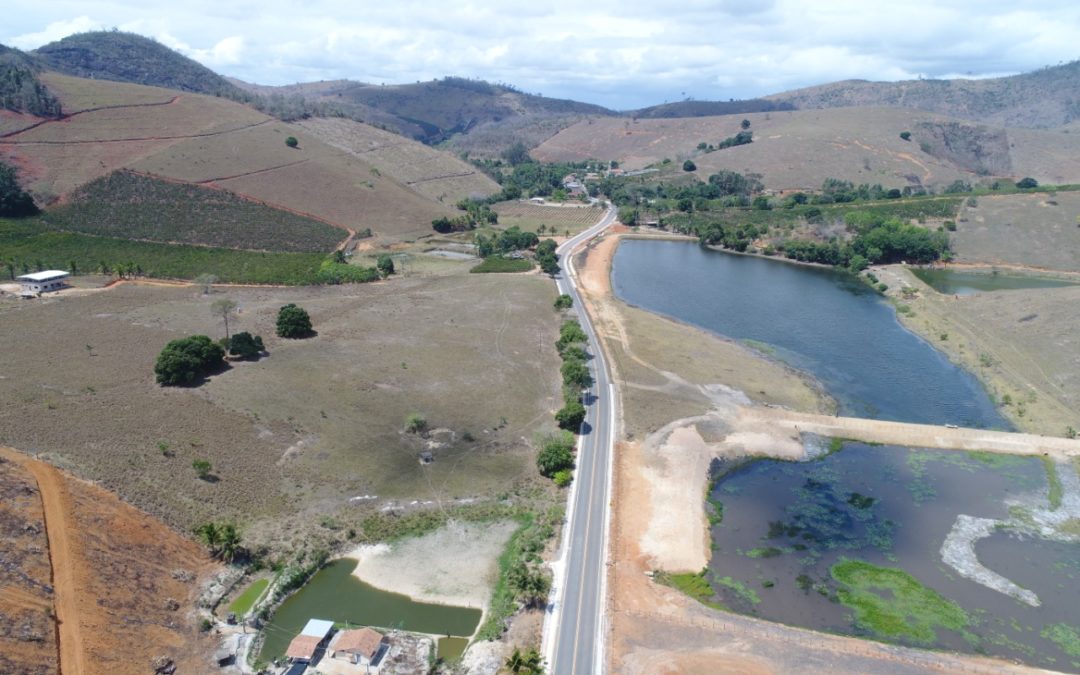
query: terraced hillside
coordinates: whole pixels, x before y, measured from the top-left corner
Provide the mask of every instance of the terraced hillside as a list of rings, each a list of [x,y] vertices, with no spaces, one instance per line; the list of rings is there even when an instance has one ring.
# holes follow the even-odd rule
[[[531,151],[541,161],[578,161],[593,158],[618,160],[625,169],[637,169],[669,158],[680,165],[684,159],[693,159],[702,178],[721,169],[762,174],[767,189],[818,189],[824,177],[896,187],[918,184],[944,186],[958,179],[973,181],[981,175],[1033,176],[1043,182],[1065,183],[1080,180],[1079,136],[1058,130],[1006,130],[958,121],[932,114],[898,108],[841,108],[833,110],[805,110],[685,119],[598,119],[577,123]],[[753,143],[710,152],[698,150],[699,143],[714,144],[739,132],[743,118],[750,121]],[[912,133],[909,141],[899,137],[904,130]]]
[[[312,130],[273,119],[253,109],[225,99],[138,85],[77,78],[50,73],[42,79],[59,98],[67,115],[59,121],[7,116],[0,140],[0,156],[19,167],[22,178],[41,204],[63,199],[79,187],[122,168],[194,184],[224,188],[240,196],[353,230],[369,229],[388,242],[429,233],[431,219],[454,213],[453,203],[462,196],[495,192],[496,185],[453,156],[357,123],[312,125]],[[286,137],[298,138],[298,148],[286,147]],[[339,148],[322,141],[319,135],[334,139]],[[372,149],[370,139],[378,146],[373,154],[359,151]]]

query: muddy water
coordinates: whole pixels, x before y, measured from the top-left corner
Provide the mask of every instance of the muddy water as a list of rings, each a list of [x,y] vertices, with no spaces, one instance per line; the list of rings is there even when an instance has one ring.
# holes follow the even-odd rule
[[[935,269],[913,268],[913,274],[940,293],[955,295],[971,295],[991,291],[1055,288],[1076,285],[1075,283],[1066,280],[1024,275],[1007,274],[996,271],[975,272],[971,271],[960,271],[953,269]]]
[[[1060,670],[1080,670],[1080,544],[1075,536],[1040,534],[1032,516],[1049,511],[1047,470],[1039,459],[976,455],[851,443],[816,460],[799,463],[764,460],[737,467],[717,465],[710,500],[722,506],[722,521],[712,528],[713,554],[706,576],[718,601],[730,609],[789,624],[928,647],[987,654]],[[627,302],[735,338],[764,344],[764,349],[818,378],[838,401],[844,414],[907,421],[1008,428],[976,380],[896,322],[894,310],[881,297],[849,277],[826,270],[713,252],[690,243],[627,241],[617,251],[612,274],[614,293]],[[846,559],[904,571],[920,590],[936,598],[931,607],[898,601],[897,589],[878,585],[868,589],[889,611],[899,609],[901,626],[930,626],[921,636],[886,632],[881,624],[856,617],[851,587],[834,577],[835,566]],[[1013,596],[991,588],[984,579],[945,563],[944,545],[967,520],[993,523],[986,537],[973,540],[974,557],[984,570],[1015,585]],[[1078,480],[1068,474],[1060,514],[1071,509]],[[1024,594],[1038,598],[1038,607],[1023,601]],[[1074,472],[1072,465],[1062,464],[1056,470]]]
[[[481,619],[481,610],[415,602],[407,596],[383,591],[362,582],[351,574],[357,561],[343,558],[331,563],[314,575],[302,589],[292,596],[276,611],[264,632],[266,636],[260,656],[262,660],[270,660],[284,654],[290,642],[311,618],[325,619],[357,626],[369,626],[400,629],[446,636],[471,636]]]

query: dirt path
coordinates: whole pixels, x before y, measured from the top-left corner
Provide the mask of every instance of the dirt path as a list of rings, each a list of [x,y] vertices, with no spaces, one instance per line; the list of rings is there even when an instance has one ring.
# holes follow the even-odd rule
[[[6,459],[17,463],[31,473],[37,481],[42,502],[48,539],[54,592],[54,606],[58,626],[59,648],[59,675],[80,675],[87,672],[81,629],[78,617],[77,588],[74,578],[75,562],[67,529],[66,513],[70,510],[70,499],[62,478],[54,467],[28,458],[9,448],[0,448],[0,454]]]

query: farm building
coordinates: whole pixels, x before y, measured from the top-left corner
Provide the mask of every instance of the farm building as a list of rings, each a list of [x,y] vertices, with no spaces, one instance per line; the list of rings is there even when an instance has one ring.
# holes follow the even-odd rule
[[[66,284],[65,280],[69,277],[69,273],[64,271],[56,270],[47,270],[23,275],[16,277],[21,285],[21,289],[20,294],[24,296],[33,296],[43,292],[55,291],[63,288]]]
[[[287,658],[294,663],[309,663],[313,661],[320,649],[326,646],[326,641],[333,629],[333,622],[328,620],[310,619],[301,632],[290,643],[286,652]]]
[[[343,630],[335,636],[328,647],[331,658],[345,660],[353,664],[364,666],[377,666],[385,652],[388,645],[387,638],[380,633],[369,628]]]

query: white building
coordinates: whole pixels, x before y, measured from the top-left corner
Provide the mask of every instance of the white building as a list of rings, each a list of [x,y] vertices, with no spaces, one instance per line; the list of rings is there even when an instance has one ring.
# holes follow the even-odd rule
[[[57,270],[47,270],[18,276],[17,280],[21,283],[21,296],[34,296],[43,292],[56,291],[66,286],[65,280],[70,276],[68,272]]]

